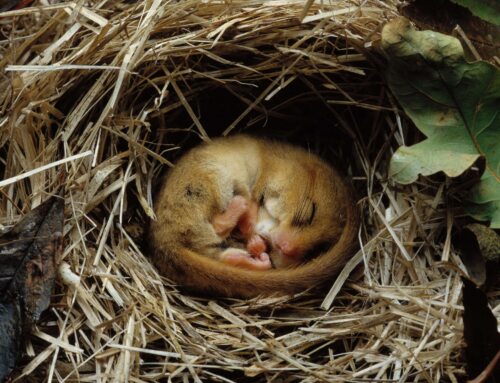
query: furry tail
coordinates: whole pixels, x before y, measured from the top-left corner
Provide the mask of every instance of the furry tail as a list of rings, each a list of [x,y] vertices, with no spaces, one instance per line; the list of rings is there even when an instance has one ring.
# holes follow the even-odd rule
[[[227,265],[221,262],[196,253],[186,248],[166,251],[156,248],[154,258],[161,273],[171,278],[182,286],[204,293],[208,293],[225,296],[252,297],[262,294],[267,295],[274,293],[296,293],[329,280],[342,268],[357,247],[357,237],[359,226],[359,211],[349,195],[350,190],[346,185],[345,212],[347,216],[343,232],[335,245],[327,252],[304,264],[291,269],[278,269],[266,271],[258,271],[242,269]]]

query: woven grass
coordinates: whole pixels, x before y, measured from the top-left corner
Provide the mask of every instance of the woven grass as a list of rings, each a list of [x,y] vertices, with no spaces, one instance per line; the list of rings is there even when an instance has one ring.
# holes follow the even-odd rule
[[[0,169],[4,177],[0,185],[0,225],[7,227],[54,192],[64,170],[66,191],[65,249],[61,261],[59,285],[51,307],[26,346],[27,355],[16,372],[17,381],[92,382],[214,381],[225,382],[263,381],[276,382],[455,382],[464,373],[460,354],[462,346],[461,263],[450,242],[453,215],[446,203],[446,184],[425,179],[407,188],[396,187],[386,179],[388,159],[399,144],[412,142],[407,121],[384,87],[375,49],[383,23],[398,15],[398,1],[342,0],[333,2],[295,1],[172,1],[80,0],[54,4],[38,1],[34,7],[0,14]],[[338,278],[333,277],[330,284],[290,297],[272,297],[249,300],[225,300],[184,294],[158,274],[149,262],[142,239],[148,220],[153,217],[153,193],[159,177],[184,150],[205,139],[239,131],[277,137],[301,144],[321,154],[353,178],[364,220],[358,237],[361,247]]]

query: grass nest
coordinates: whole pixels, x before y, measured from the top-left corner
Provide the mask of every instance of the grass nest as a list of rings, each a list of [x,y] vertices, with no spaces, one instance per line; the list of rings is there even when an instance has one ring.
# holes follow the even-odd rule
[[[282,382],[369,381],[456,382],[463,373],[461,350],[463,343],[460,260],[450,244],[452,218],[446,200],[446,183],[423,179],[407,188],[396,187],[387,178],[388,159],[398,146],[415,141],[413,130],[385,87],[376,46],[383,23],[398,15],[398,1],[354,0],[323,2],[285,0],[185,1],[76,0],[62,3],[36,2],[33,7],[0,14],[0,170],[5,181],[0,190],[0,224],[7,228],[52,194],[61,183],[59,173],[65,171],[65,248],[60,260],[60,276],[53,303],[26,346],[26,356],[16,373],[18,381],[96,382],[205,381],[234,382],[257,381]],[[144,228],[154,216],[152,208],[155,186],[162,173],[188,148],[211,137],[243,131],[294,142],[326,157],[353,179],[364,218],[359,235],[360,248],[338,277],[333,276],[330,285],[314,288],[297,295],[238,300],[184,294],[157,273],[144,250]]]

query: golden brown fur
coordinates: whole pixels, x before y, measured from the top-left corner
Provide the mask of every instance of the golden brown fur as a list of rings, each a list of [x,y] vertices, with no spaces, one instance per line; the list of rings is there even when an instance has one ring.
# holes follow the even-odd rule
[[[241,296],[248,297],[263,294],[298,292],[330,279],[344,264],[355,247],[359,218],[352,191],[342,177],[322,160],[302,149],[285,144],[262,140],[243,135],[218,139],[198,147],[187,153],[170,172],[158,195],[155,208],[158,219],[151,223],[149,236],[153,259],[160,272],[181,285],[195,290],[227,296]],[[228,265],[219,260],[224,240],[214,230],[211,220],[214,216],[223,212],[234,195],[239,195],[259,201],[270,210],[279,223],[276,238],[286,237],[285,243],[289,244],[301,254],[306,254],[327,244],[332,245],[329,250],[311,260],[291,268],[280,268],[263,271],[248,270]],[[273,263],[278,266],[285,265],[280,255],[272,254]]]

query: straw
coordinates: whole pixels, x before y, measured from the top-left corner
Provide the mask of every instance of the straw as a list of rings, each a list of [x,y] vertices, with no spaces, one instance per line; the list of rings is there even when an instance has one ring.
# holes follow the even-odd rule
[[[16,381],[91,382],[285,381],[322,382],[456,381],[463,378],[460,260],[449,239],[454,217],[446,207],[443,184],[424,178],[408,188],[390,184],[386,176],[390,156],[401,143],[412,145],[414,136],[407,134],[409,122],[387,94],[375,49],[383,23],[398,15],[399,1],[345,0],[320,2],[312,0],[159,1],[91,0],[47,5],[35,1],[34,6],[0,14],[0,28],[5,35],[0,42],[0,140],[0,225],[8,227],[58,187],[58,166],[65,165],[66,201],[65,244],[58,286],[51,304],[28,348],[37,355],[23,360],[15,373]],[[283,138],[319,153],[352,177],[363,218],[359,241],[361,248],[331,282],[290,297],[274,296],[244,300],[190,295],[160,276],[152,265],[143,242],[148,221],[153,216],[153,194],[163,173],[191,146],[214,137],[241,131]]]

